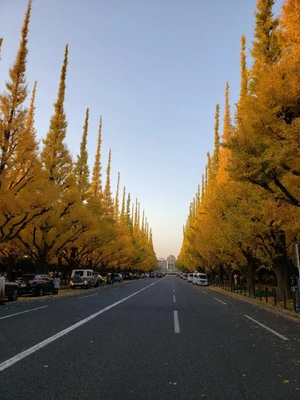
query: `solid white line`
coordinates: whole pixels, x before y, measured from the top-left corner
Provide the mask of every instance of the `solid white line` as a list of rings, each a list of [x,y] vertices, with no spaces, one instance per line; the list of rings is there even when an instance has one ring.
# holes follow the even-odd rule
[[[12,314],[6,316],[0,317],[0,320],[3,319],[15,316],[15,315],[19,315],[25,313],[26,313],[37,310],[49,307],[47,306],[43,306],[41,307],[40,307],[24,311]]]
[[[173,297],[173,302],[176,302],[176,298],[174,294]]]
[[[5,361],[0,364],[0,372],[11,366],[35,352],[39,350],[58,339],[63,336],[83,325],[100,315],[120,304],[133,297],[145,290],[161,281],[159,280],[120,300],[82,320],[58,333],[54,335],[32,347]]]
[[[174,332],[176,333],[180,333],[180,328],[178,316],[178,311],[176,310],[174,310]],[[1,368],[1,364],[0,366]]]
[[[225,305],[226,305],[228,304],[224,302],[216,298],[215,297],[216,300]]]
[[[289,340],[288,338],[282,335],[270,328],[254,319],[247,315],[244,316],[257,324],[262,327],[269,331],[280,338],[284,340]]]
[[[89,297],[98,295],[98,293],[94,293],[96,294],[87,295],[87,296],[80,297],[77,299],[81,299],[88,298]]]
[[[208,294],[208,292],[207,292],[203,290],[202,289],[202,293]]]

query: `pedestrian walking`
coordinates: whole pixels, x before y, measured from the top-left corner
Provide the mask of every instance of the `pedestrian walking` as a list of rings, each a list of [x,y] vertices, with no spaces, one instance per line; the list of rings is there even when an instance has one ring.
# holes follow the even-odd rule
[[[5,285],[7,273],[5,272],[3,272],[0,277],[0,304],[4,305],[5,289]]]
[[[58,294],[58,291],[60,287],[61,279],[58,273],[55,276],[54,281],[53,279],[54,287],[54,294]]]

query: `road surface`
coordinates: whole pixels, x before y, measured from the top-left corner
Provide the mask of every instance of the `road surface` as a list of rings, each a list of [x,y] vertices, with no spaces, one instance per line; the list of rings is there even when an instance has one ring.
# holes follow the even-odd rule
[[[146,279],[89,290],[77,290],[73,296],[65,297],[46,296],[30,302],[9,303],[0,309],[0,400],[37,398],[49,400],[69,399],[140,400],[178,400],[209,399],[232,400],[287,400],[300,399],[300,323],[275,314],[208,287],[197,287],[175,276],[168,276],[163,278]]]

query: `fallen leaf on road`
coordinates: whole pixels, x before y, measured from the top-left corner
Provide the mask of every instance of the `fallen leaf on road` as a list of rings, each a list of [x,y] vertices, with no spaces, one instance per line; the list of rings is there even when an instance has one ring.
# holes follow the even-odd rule
[[[284,380],[283,383],[289,383],[289,380]]]
[[[48,368],[48,365],[44,365],[45,368]]]

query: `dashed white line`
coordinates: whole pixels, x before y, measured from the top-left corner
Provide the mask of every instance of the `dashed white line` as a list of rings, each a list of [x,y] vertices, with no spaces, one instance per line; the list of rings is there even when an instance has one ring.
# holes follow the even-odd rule
[[[208,292],[207,292],[203,290],[202,289],[202,293],[208,294]]]
[[[225,305],[226,305],[228,304],[222,301],[217,298],[214,299]]]
[[[175,293],[175,289],[173,289],[173,293]]]
[[[79,297],[78,300],[81,299],[82,299],[94,296],[98,295],[98,293],[94,293],[96,294],[86,295],[88,296]]]
[[[44,306],[40,307],[24,311],[20,312],[19,312],[12,314],[6,316],[0,317],[0,320],[3,319],[11,317],[25,313],[32,312],[30,311],[35,311],[41,309],[49,307],[47,306]]]
[[[173,302],[176,302],[176,298],[174,294],[173,297]]]
[[[176,333],[180,333],[180,328],[178,315],[178,311],[176,310],[174,310],[174,332]]]
[[[33,353],[39,350],[58,339],[63,336],[83,325],[102,314],[116,306],[124,302],[133,297],[152,286],[160,282],[162,282],[159,280],[120,300],[101,310],[97,312],[69,327],[43,341],[32,347],[1,363],[0,364],[0,372],[27,357]]]
[[[245,315],[245,317],[257,324],[265,329],[269,331],[283,340],[289,340],[288,338],[282,335],[270,328],[254,319],[247,315]]]

